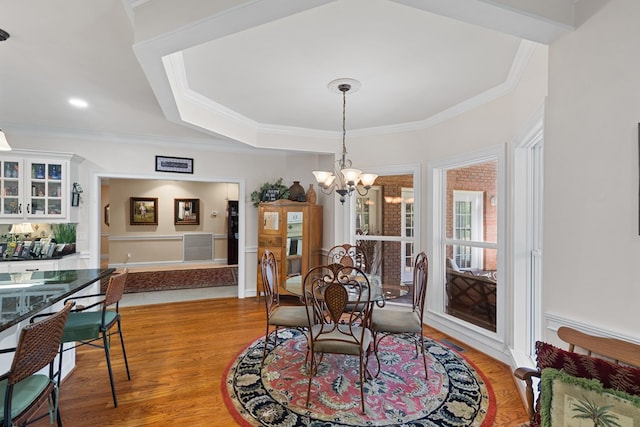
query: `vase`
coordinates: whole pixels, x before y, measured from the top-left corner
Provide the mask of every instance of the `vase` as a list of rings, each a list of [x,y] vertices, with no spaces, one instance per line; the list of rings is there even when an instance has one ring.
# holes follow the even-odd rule
[[[313,184],[311,184],[310,183],[309,188],[306,193],[306,200],[311,204],[315,204],[317,199],[317,195],[314,188]]]
[[[289,188],[289,200],[295,201],[302,202],[306,201],[306,197],[304,188],[301,186],[299,181],[294,181],[293,185]]]

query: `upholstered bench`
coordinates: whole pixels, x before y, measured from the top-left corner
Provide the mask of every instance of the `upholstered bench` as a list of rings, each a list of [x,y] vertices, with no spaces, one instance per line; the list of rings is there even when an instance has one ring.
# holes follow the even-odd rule
[[[560,327],[557,332],[560,339],[569,344],[568,352],[545,342],[536,342],[537,360],[537,369],[519,367],[513,374],[518,378],[525,381],[527,406],[531,421],[530,426],[543,426],[562,425],[558,417],[568,417],[589,419],[590,411],[599,410],[602,416],[617,418],[622,417],[632,418],[635,426],[640,420],[640,362],[640,345],[617,339],[594,336],[566,327]],[[538,400],[534,403],[533,378],[540,378]]]

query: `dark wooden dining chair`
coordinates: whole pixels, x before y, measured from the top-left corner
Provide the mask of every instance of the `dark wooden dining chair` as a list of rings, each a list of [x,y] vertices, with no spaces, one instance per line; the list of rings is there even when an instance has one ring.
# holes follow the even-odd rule
[[[424,344],[423,323],[426,295],[428,275],[428,258],[424,252],[420,252],[416,257],[414,262],[413,277],[413,298],[411,310],[407,310],[386,308],[377,310],[372,314],[371,328],[374,335],[374,352],[378,365],[378,371],[376,377],[381,372],[381,364],[378,352],[380,342],[386,337],[395,334],[412,334],[414,337],[414,342],[416,346],[416,357],[422,355],[423,362],[425,373],[425,378],[428,378],[428,371]]]
[[[364,272],[358,268],[335,263],[330,265],[313,267],[304,277],[304,303],[313,309],[307,311],[309,332],[310,354],[309,378],[306,403],[309,407],[313,377],[317,375],[325,353],[339,354],[358,357],[359,367],[359,378],[362,413],[365,413],[364,385],[368,358],[373,339],[372,332],[368,327],[371,310],[371,294],[369,282]]]
[[[54,361],[60,347],[63,330],[69,314],[73,306],[73,302],[68,302],[60,311],[37,322],[28,324],[22,328],[16,348],[0,350],[0,353],[15,352],[10,370],[0,377],[0,402],[3,406],[0,416],[3,427],[18,426],[24,426],[33,421],[49,415],[57,421],[58,426],[62,426],[61,416],[58,410],[58,391],[55,379],[54,366]],[[38,417],[36,415],[39,409],[48,401],[50,406],[50,412]],[[49,375],[38,373],[48,365]]]
[[[265,339],[263,351],[262,364],[263,366],[265,361],[270,334],[270,328],[274,326],[274,348],[278,342],[278,328],[283,327],[296,328],[302,330],[306,330],[308,323],[307,311],[305,306],[280,306],[279,284],[279,280],[277,261],[272,251],[266,249],[261,257],[261,270],[265,301],[266,313],[266,326]]]

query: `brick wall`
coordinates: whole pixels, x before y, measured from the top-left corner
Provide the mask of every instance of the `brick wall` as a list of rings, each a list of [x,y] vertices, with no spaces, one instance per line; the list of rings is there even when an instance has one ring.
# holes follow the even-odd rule
[[[398,175],[378,177],[375,184],[382,186],[382,201],[383,205],[382,214],[383,236],[400,236],[402,231],[401,228],[401,203],[387,202],[386,198],[398,200],[402,195],[402,188],[413,188],[413,175]],[[383,242],[382,247],[382,282],[392,284],[400,283],[402,275],[400,258],[401,254],[401,242]]]
[[[446,236],[450,238],[453,236],[453,190],[472,191],[483,191],[484,213],[484,241],[491,242],[497,242],[497,206],[491,206],[491,198],[497,195],[497,160],[456,169],[448,170],[447,175]],[[492,250],[484,250],[484,270],[497,270],[497,251]],[[447,247],[447,257],[452,257],[452,247]]]

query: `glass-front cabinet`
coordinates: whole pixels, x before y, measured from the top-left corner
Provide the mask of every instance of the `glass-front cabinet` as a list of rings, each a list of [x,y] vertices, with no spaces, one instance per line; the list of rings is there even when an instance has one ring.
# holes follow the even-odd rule
[[[28,188],[30,192],[27,205],[27,215],[33,217],[61,217],[65,216],[65,206],[63,203],[63,183],[67,183],[66,170],[66,164],[60,161],[33,160],[28,162],[29,180],[29,184]]]
[[[258,208],[258,261],[267,248],[274,253],[278,267],[280,290],[280,294],[288,294],[284,284],[289,277],[304,276],[309,269],[322,263],[322,206],[308,203],[283,200],[261,203]],[[261,272],[259,266],[257,277],[257,298],[263,290]]]
[[[34,156],[30,153],[22,156],[17,151],[0,155],[0,217],[19,220],[42,219],[69,219],[69,208],[72,179],[70,175],[73,156]]]
[[[0,163],[0,215],[7,217],[13,216],[18,217],[24,216],[22,210],[22,187],[20,178],[22,174],[21,161],[2,159]]]

